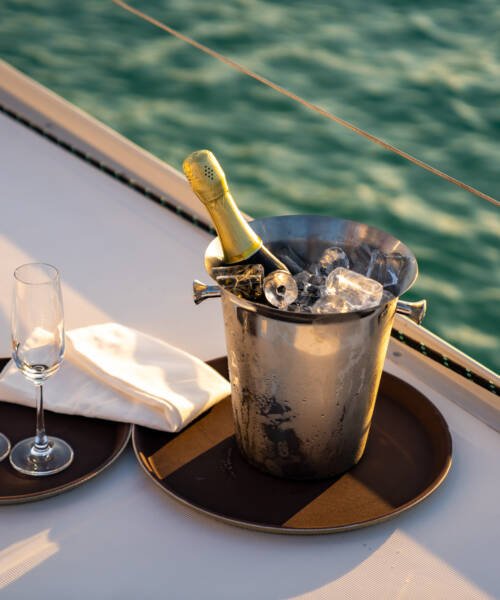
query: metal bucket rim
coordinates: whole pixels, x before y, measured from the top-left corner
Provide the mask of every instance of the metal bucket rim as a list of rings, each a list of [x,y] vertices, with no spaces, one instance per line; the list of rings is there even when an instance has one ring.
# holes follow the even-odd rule
[[[276,320],[307,324],[313,323],[347,322],[362,319],[371,315],[375,312],[382,313],[388,305],[397,303],[398,297],[394,297],[388,301],[370,309],[354,311],[347,313],[326,313],[322,314],[318,313],[294,312],[279,309],[269,305],[251,301],[240,297],[227,290],[221,288],[221,297],[226,296],[233,303],[248,311],[257,313],[261,315]]]
[[[234,303],[247,310],[281,320],[286,321],[309,323],[314,322],[337,322],[356,320],[370,315],[377,311],[381,312],[385,310],[388,305],[392,304],[396,305],[398,298],[413,286],[418,276],[418,263],[414,254],[406,244],[391,234],[377,227],[357,221],[338,218],[331,215],[309,214],[290,214],[259,218],[250,220],[250,224],[268,223],[293,218],[323,221],[327,219],[342,224],[362,227],[366,227],[399,245],[400,250],[404,250],[404,254],[414,261],[415,271],[413,278],[409,281],[402,292],[397,296],[371,309],[354,311],[347,313],[334,313],[326,314],[304,313],[285,311],[269,305],[251,301],[237,296],[228,290],[221,289],[221,295],[226,295]],[[205,252],[205,267],[208,274],[212,278],[210,257],[222,261],[222,251],[218,235],[208,245]]]

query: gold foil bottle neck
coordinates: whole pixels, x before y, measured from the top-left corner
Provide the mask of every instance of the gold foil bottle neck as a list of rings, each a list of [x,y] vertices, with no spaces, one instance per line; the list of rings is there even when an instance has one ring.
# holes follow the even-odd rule
[[[262,240],[251,228],[234,201],[229,191],[225,175],[223,170],[213,153],[208,150],[199,150],[189,155],[183,162],[183,170],[193,190],[209,212],[219,237],[224,253],[224,259],[227,264],[244,261],[253,255],[262,245]]]

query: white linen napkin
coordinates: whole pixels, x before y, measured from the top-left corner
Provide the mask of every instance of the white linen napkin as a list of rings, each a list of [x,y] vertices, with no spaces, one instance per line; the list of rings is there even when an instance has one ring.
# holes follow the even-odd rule
[[[160,430],[177,432],[210,407],[230,394],[230,383],[213,369],[197,358],[160,340],[115,323],[107,323],[69,331],[66,335],[67,348],[65,359],[58,372],[48,379],[44,386],[44,407],[57,412],[135,423]],[[0,397],[8,401],[34,406],[34,386],[28,382],[11,361],[0,375]]]

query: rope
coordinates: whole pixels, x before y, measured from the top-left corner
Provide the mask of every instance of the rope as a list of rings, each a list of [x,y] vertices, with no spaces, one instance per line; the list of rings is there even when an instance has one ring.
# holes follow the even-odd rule
[[[236,70],[258,81],[268,87],[328,119],[350,130],[389,151],[394,153],[420,167],[476,196],[485,200],[496,206],[500,206],[500,201],[449,175],[377,137],[369,133],[353,124],[302,98],[296,94],[241,65],[234,61],[189,37],[133,7],[122,0],[113,0],[114,3],[125,10],[146,21]]]

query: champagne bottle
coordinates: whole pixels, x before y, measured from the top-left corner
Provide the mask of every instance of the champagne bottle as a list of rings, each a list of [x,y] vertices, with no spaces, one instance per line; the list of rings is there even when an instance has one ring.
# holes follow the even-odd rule
[[[225,175],[213,153],[208,150],[199,150],[189,155],[183,162],[183,170],[193,190],[200,200],[206,206],[219,237],[224,254],[224,261],[226,265],[247,264],[262,264],[266,275],[276,270],[289,270],[269,249],[265,247],[261,238],[255,233],[238,208],[229,190]]]

